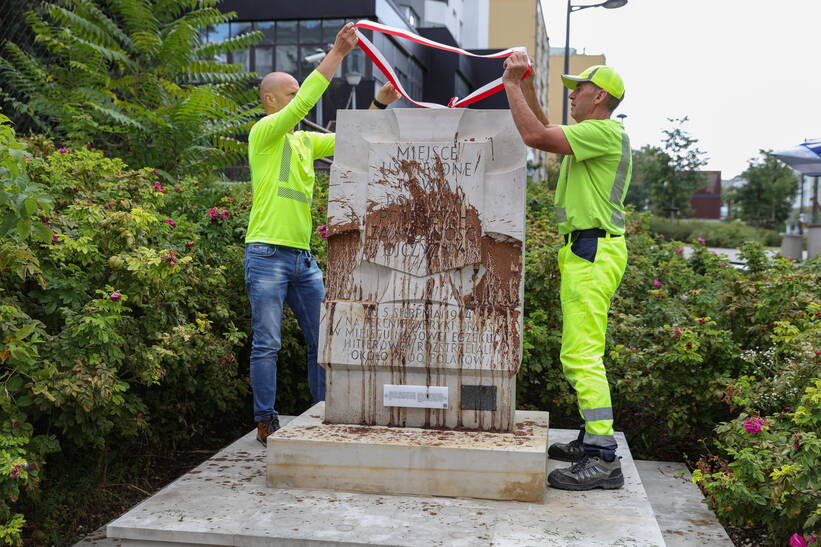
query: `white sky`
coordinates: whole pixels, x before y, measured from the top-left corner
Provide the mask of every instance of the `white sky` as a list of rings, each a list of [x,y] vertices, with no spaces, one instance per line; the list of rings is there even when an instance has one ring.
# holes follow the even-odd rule
[[[670,127],[667,117],[690,116],[686,127],[710,159],[705,169],[721,170],[724,180],[740,174],[759,149],[788,149],[810,138],[821,137],[821,27],[821,0],[631,0],[619,9],[590,8],[571,14],[570,46],[591,54],[605,53],[607,64],[619,71],[625,81],[626,97],[616,113],[626,113],[625,125],[635,149],[647,144],[660,145],[662,129]],[[542,0],[551,47],[564,47],[567,2],[563,0]],[[594,4],[604,0],[578,1],[573,4]]]

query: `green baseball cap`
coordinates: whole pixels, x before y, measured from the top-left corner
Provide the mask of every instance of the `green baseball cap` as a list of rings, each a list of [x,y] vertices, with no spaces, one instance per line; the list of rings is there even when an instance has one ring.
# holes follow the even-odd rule
[[[623,81],[621,77],[615,70],[608,66],[604,65],[595,65],[588,68],[578,75],[562,75],[561,77],[564,85],[571,90],[575,90],[579,82],[591,82],[603,89],[613,96],[620,100],[624,97],[625,90]]]

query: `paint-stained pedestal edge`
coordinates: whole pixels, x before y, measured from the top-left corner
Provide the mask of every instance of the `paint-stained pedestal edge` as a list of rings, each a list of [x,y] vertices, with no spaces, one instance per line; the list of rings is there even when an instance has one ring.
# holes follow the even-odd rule
[[[548,437],[549,412],[516,411],[514,430],[510,433],[369,426],[324,423],[324,403],[319,403],[268,438],[266,462],[266,482],[270,488],[300,488],[388,494],[406,494],[540,502],[544,501]]]

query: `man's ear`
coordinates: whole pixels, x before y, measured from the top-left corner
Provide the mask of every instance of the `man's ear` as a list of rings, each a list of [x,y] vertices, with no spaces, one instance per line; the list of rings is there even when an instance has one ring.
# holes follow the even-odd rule
[[[598,88],[596,94],[594,98],[594,103],[596,104],[600,104],[607,100],[608,92],[602,88]]]

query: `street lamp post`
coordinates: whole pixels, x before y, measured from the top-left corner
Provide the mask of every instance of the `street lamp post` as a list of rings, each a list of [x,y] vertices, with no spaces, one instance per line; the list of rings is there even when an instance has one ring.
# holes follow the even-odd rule
[[[348,101],[354,111],[357,107],[356,98],[356,89],[362,78],[363,74],[362,65],[363,63],[361,50],[355,49],[348,56],[348,70],[345,75],[346,82],[351,86],[351,94]]]
[[[627,4],[628,0],[607,0],[598,4],[586,5],[572,5],[570,0],[568,0],[567,6],[566,23],[566,36],[564,52],[564,70],[563,74],[570,74],[569,63],[569,46],[570,24],[570,17],[571,13],[584,9],[596,7],[603,7],[609,9],[614,9],[622,7]],[[568,94],[567,90],[563,90],[563,101],[562,124],[567,126],[568,120]]]

